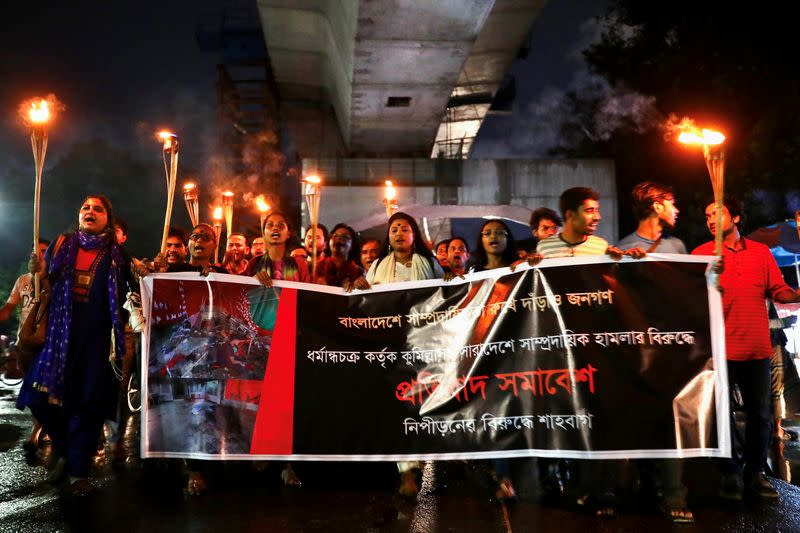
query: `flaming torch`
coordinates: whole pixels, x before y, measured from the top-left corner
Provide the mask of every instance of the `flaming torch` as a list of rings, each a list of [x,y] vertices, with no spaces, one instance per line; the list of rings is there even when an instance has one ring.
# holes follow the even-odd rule
[[[385,186],[383,203],[386,209],[387,217],[391,217],[398,209],[398,205],[397,192],[395,188],[390,180],[385,180]]]
[[[256,205],[259,212],[260,218],[260,226],[262,238],[266,244],[265,223],[267,216],[271,209],[269,205],[266,201],[264,195],[260,195],[256,197]]]
[[[193,227],[197,226],[199,222],[199,195],[197,186],[193,183],[189,182],[183,185],[183,192],[185,204]]]
[[[48,141],[48,133],[47,126],[53,112],[63,107],[54,96],[50,95],[47,99],[37,98],[21,103],[19,110],[23,120],[30,129],[31,144],[34,159],[35,169],[34,214],[33,225],[33,252],[38,254],[41,188],[42,175]],[[40,295],[40,279],[38,271],[34,276],[34,297],[37,302]]]
[[[679,142],[687,144],[703,144],[704,156],[709,174],[714,195],[716,216],[715,251],[717,256],[722,256],[722,213],[724,193],[724,151],[722,144],[725,140],[725,136],[719,132],[707,129],[685,128],[678,138]]]
[[[309,212],[309,216],[311,224],[312,238],[312,254],[311,277],[314,277],[316,271],[317,255],[316,234],[318,223],[319,210],[321,191],[321,179],[315,175],[308,175],[303,181],[303,192],[306,204]]]
[[[214,254],[214,264],[218,263],[219,240],[220,241],[222,222],[223,216],[223,207],[215,207],[212,214],[213,222],[213,227],[216,237],[216,246]]]
[[[165,214],[165,221],[162,235],[161,248],[162,253],[166,254],[166,242],[171,221],[172,212],[177,175],[179,148],[178,136],[172,132],[163,131],[158,133],[158,137],[162,143],[162,158],[164,162],[165,172],[167,184],[167,204]]]
[[[233,204],[234,200],[234,193],[230,191],[225,191],[222,195],[222,201],[223,211],[226,227],[226,247],[232,230]]]

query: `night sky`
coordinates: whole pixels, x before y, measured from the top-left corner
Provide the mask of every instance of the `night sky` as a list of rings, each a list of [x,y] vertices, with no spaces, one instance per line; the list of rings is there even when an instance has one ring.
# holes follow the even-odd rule
[[[0,28],[0,110],[0,212],[4,223],[0,228],[0,244],[6,252],[0,259],[0,267],[15,268],[27,253],[32,218],[33,164],[27,131],[16,115],[17,105],[26,98],[54,93],[68,108],[52,126],[43,182],[41,235],[51,237],[75,222],[79,204],[88,191],[109,194],[116,209],[131,225],[130,249],[138,255],[153,255],[147,251],[157,246],[161,230],[157,220],[163,220],[165,189],[159,149],[153,133],[166,126],[182,134],[181,177],[190,171],[202,176],[213,151],[215,90],[217,54],[199,50],[195,36],[198,22],[207,20],[224,1],[192,0],[121,2],[51,2],[5,2]],[[517,80],[517,99],[513,115],[489,117],[474,148],[474,157],[543,157],[552,142],[554,127],[545,124],[532,132],[525,126],[586,73],[579,52],[597,33],[591,19],[603,11],[605,0],[549,1],[531,31],[529,57],[514,64],[512,71]],[[69,182],[58,187],[48,182],[48,171],[59,166],[75,169],[74,159],[87,167],[87,179],[69,174]],[[85,154],[105,149],[112,161],[101,164]],[[175,202],[176,223],[189,225],[181,203]],[[85,162],[69,154],[82,145]],[[132,168],[113,168],[114,161]]]
[[[78,145],[102,139],[115,149],[113,157],[129,153],[130,159],[160,169],[160,150],[153,133],[164,127],[182,132],[186,139],[181,152],[181,167],[200,169],[212,148],[217,56],[199,50],[195,37],[196,23],[217,2],[182,0],[165,3],[149,0],[137,2],[17,2],[6,6],[0,27],[0,76],[4,81],[0,89],[0,207],[5,224],[0,228],[0,244],[12,253],[3,258],[3,265],[16,264],[26,249],[32,221],[33,166],[28,133],[15,114],[21,100],[53,92],[68,107],[51,127],[42,194],[42,235],[50,238],[76,221],[78,206],[87,192],[100,192],[110,196],[117,212],[128,220],[133,229],[147,228],[147,239],[138,239],[133,230],[130,243],[136,252],[158,246],[160,228],[149,228],[154,220],[163,219],[165,192],[163,172],[128,177],[123,184],[118,177],[82,179],[74,174],[69,176],[68,198],[54,197],[54,186],[47,173]],[[151,191],[152,202],[127,205],[128,191],[145,187]],[[180,203],[176,203],[175,213],[184,218]],[[151,218],[147,225],[139,224],[141,218]],[[20,246],[20,234],[25,235],[25,246]]]
[[[154,147],[152,134],[160,125],[192,130],[193,142],[186,145],[187,157],[199,157],[194,138],[210,129],[213,115],[216,56],[199,50],[194,35],[197,20],[214,1],[178,0],[167,4],[146,0],[138,2],[10,2],[0,23],[0,42],[3,56],[0,71],[4,82],[0,88],[0,102],[4,111],[1,131],[4,164],[8,157],[26,158],[29,154],[19,149],[24,145],[24,129],[17,124],[14,109],[25,97],[53,92],[68,106],[62,121],[53,127],[53,156],[57,157],[74,141],[102,136],[143,157]]]

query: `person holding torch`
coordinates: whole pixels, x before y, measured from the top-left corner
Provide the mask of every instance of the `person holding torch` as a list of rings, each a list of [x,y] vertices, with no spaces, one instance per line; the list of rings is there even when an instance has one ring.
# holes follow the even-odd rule
[[[35,169],[33,228],[33,246],[31,256],[31,262],[37,262],[39,239],[40,211],[43,169],[48,145],[48,127],[57,112],[64,110],[65,107],[52,93],[45,98],[34,98],[26,101],[21,104],[18,111],[22,121],[30,128],[30,137]],[[34,300],[38,302],[41,289],[39,272],[33,273]]]
[[[94,489],[88,479],[92,460],[105,419],[116,419],[118,383],[114,373],[125,352],[124,327],[121,308],[133,280],[129,270],[129,258],[117,243],[114,234],[114,217],[110,201],[103,195],[92,195],[85,199],[78,213],[78,229],[73,233],[62,235],[49,247],[45,255],[46,276],[52,287],[44,346],[34,358],[19,395],[17,406],[22,409],[28,406],[51,438],[54,453],[49,480],[55,482],[68,475],[71,492],[77,496],[85,496]],[[116,362],[109,365],[109,347]]]
[[[740,502],[744,495],[774,500],[779,496],[762,470],[766,463],[771,432],[771,390],[770,361],[772,350],[765,298],[780,303],[800,303],[800,290],[791,289],[785,282],[772,254],[767,246],[743,237],[740,232],[744,217],[742,202],[726,196],[723,200],[721,210],[717,210],[717,202],[709,203],[705,210],[706,225],[714,239],[692,250],[692,255],[713,255],[721,236],[724,267],[719,279],[725,323],[725,341],[728,375],[732,392],[735,384],[739,387],[746,414],[746,428],[743,456],[733,447],[734,458],[722,461],[723,476],[720,489],[720,497]],[[731,415],[731,427],[735,429],[734,419]]]

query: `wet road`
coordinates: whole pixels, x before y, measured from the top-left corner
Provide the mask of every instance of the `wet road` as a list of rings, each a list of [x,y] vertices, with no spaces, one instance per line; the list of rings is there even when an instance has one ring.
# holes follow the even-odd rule
[[[98,490],[81,500],[68,495],[63,486],[52,486],[45,481],[46,470],[35,461],[28,463],[21,447],[30,426],[30,416],[13,408],[15,390],[0,383],[0,532],[82,531],[147,532],[211,532],[215,531],[270,532],[419,532],[476,531],[519,532],[622,531],[626,532],[693,531],[782,532],[800,531],[800,488],[775,479],[781,497],[779,502],[724,505],[716,498],[717,473],[709,460],[686,460],[685,479],[697,521],[691,525],[674,525],[655,511],[654,507],[633,494],[626,498],[616,519],[599,519],[561,504],[544,504],[540,493],[535,459],[514,461],[515,482],[520,498],[515,504],[499,505],[492,500],[493,487],[485,463],[437,462],[425,469],[421,495],[415,504],[404,503],[394,496],[397,474],[394,464],[380,463],[343,464],[299,463],[294,467],[304,482],[303,489],[283,489],[279,480],[280,464],[274,463],[256,469],[250,462],[210,464],[208,477],[212,490],[200,497],[184,496],[185,475],[180,461],[129,459],[122,468],[111,468],[108,452],[97,464],[94,481]],[[786,462],[774,461],[775,471],[787,478],[800,475],[800,444],[790,441],[785,448]],[[136,442],[135,430],[128,435]]]

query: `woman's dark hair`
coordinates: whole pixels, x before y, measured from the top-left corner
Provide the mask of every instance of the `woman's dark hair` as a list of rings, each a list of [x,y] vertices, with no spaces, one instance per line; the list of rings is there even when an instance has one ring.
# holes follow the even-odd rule
[[[113,237],[115,233],[115,228],[116,220],[114,214],[112,205],[109,199],[105,195],[99,194],[91,194],[86,196],[81,205],[83,205],[88,199],[93,198],[99,200],[103,205],[107,214],[107,224],[102,233],[110,233]]]
[[[289,238],[291,239],[293,233],[292,226],[290,220],[283,212],[277,211],[273,211],[266,216],[264,220],[264,224],[266,225],[266,221],[271,217],[276,215],[282,218],[287,227],[289,234]],[[264,231],[264,228],[261,229]]]
[[[330,232],[329,240],[336,231],[341,228],[345,229],[351,235],[351,247],[347,259],[356,262],[358,265],[359,259],[360,245],[358,235],[352,227],[344,223],[337,223]],[[329,243],[327,248],[330,248]],[[332,248],[331,253],[332,255]]]
[[[283,212],[277,211],[272,211],[264,220],[265,226],[268,219],[276,215],[280,217],[286,225],[289,233],[284,249],[283,260],[293,265],[297,265],[297,261],[291,257],[291,251],[297,247],[292,245],[292,241],[294,237],[290,220]],[[272,261],[269,254],[266,250],[268,243],[265,239],[265,253],[259,256],[254,257],[250,261],[255,261],[255,271],[266,269],[272,274]],[[261,229],[266,233],[265,227]],[[301,244],[299,247],[305,248]],[[297,268],[295,266],[291,268]]]
[[[391,250],[389,238],[389,230],[394,221],[399,220],[404,220],[409,223],[412,230],[413,238],[413,252],[435,262],[435,257],[431,251],[426,245],[418,225],[414,218],[407,214],[399,211],[391,216],[388,221],[385,238],[378,257],[375,262],[378,263],[384,258],[390,254]]]
[[[507,244],[502,256],[503,262],[508,266],[518,259],[517,245],[510,228],[505,222],[499,219],[489,219],[481,227],[477,237],[477,241],[476,246],[472,254],[475,266],[481,269],[485,268],[488,263],[488,255],[483,246],[482,238],[482,234],[486,226],[491,223],[497,223],[502,226],[506,233]]]
[[[287,227],[288,232],[289,234],[286,243],[284,257],[289,257],[290,252],[296,247],[291,245],[294,234],[293,233],[292,226],[290,220],[287,215],[282,212],[278,211],[273,211],[264,219],[265,227],[268,219],[276,215],[282,218]],[[265,249],[267,245],[267,241],[265,239]],[[262,231],[266,232],[265,228],[262,228]],[[264,255],[269,255],[265,253]]]

